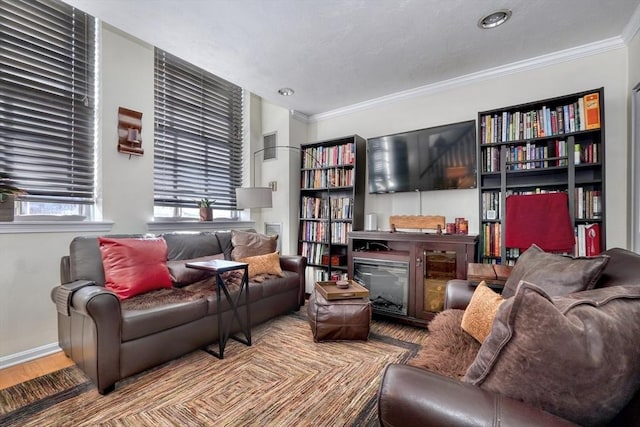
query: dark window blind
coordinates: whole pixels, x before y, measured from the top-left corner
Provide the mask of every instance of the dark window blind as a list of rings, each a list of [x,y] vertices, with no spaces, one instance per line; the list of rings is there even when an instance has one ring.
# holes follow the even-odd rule
[[[203,198],[215,199],[215,209],[236,209],[235,188],[242,185],[242,89],[168,53],[156,48],[155,53],[155,130],[154,165],[154,190],[155,206],[196,207],[196,201]]]
[[[0,171],[29,193],[22,199],[69,203],[94,203],[94,133],[95,27],[94,18],[61,2],[44,0],[34,1],[1,0],[0,8]]]

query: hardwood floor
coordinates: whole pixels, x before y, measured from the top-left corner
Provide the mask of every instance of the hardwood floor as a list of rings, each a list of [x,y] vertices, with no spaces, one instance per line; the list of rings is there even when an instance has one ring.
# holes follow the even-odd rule
[[[67,358],[62,351],[50,355],[0,370],[0,390],[57,370],[73,365],[74,363],[71,359]]]

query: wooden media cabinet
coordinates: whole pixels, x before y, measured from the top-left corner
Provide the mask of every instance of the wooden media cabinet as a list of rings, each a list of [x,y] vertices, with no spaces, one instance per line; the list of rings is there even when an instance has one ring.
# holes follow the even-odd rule
[[[375,313],[425,327],[435,314],[443,309],[445,285],[449,279],[467,279],[467,265],[476,261],[478,239],[477,235],[424,233],[418,232],[403,232],[355,231],[348,234],[348,276],[369,289],[371,302]]]

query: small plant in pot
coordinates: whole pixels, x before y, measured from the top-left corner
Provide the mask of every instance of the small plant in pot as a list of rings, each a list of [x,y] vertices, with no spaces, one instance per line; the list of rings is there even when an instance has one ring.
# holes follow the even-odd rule
[[[200,212],[200,221],[213,221],[213,206],[216,200],[209,200],[208,198],[204,198],[197,202]]]
[[[8,177],[3,174],[0,174],[0,221],[7,222],[13,221],[14,217],[14,207],[15,197],[26,193],[23,190],[13,185]]]

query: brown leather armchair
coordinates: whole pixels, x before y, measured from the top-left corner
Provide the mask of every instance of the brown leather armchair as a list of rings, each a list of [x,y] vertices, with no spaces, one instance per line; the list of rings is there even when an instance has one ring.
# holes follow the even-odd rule
[[[397,364],[387,366],[383,374],[378,394],[378,413],[380,424],[387,427],[429,426],[566,426],[575,424],[517,400],[416,367]],[[640,255],[618,248],[605,251],[611,257],[595,288],[622,285],[640,285]],[[453,280],[447,283],[445,308],[465,309],[475,288],[470,282],[462,280]],[[629,402],[608,425],[613,426],[638,426],[640,421],[640,390],[639,388]]]

